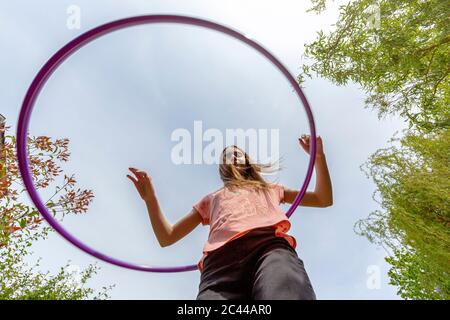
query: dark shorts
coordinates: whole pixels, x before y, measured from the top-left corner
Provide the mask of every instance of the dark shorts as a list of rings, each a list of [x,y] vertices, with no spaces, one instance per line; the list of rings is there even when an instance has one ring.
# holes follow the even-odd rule
[[[275,230],[272,226],[255,229],[244,235],[227,243],[221,247],[210,252],[203,261],[203,270],[201,275],[197,300],[315,300],[316,297],[303,263],[292,246],[284,238],[275,236]]]

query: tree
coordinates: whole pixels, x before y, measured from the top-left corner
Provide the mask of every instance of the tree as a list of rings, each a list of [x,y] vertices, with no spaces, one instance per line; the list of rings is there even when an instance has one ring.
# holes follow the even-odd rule
[[[43,220],[34,206],[25,203],[22,194],[26,191],[20,177],[15,151],[15,136],[6,136],[6,142],[2,151],[6,162],[2,164],[0,194],[0,299],[103,299],[108,297],[107,293],[111,287],[103,288],[99,291],[86,287],[87,281],[97,272],[98,268],[92,264],[80,272],[76,280],[68,268],[69,264],[61,268],[57,274],[53,275],[48,272],[44,273],[38,270],[39,261],[30,266],[25,262],[24,258],[31,255],[30,246],[36,241],[46,239],[52,228],[42,225]],[[69,139],[57,139],[53,142],[50,137],[40,136],[38,137],[28,137],[28,150],[30,166],[34,184],[36,189],[46,189],[64,172],[57,163],[68,161],[69,155],[68,149]],[[69,176],[64,173],[62,186],[56,186],[54,192],[45,203],[55,217],[61,220],[66,214],[78,214],[86,212],[89,204],[94,196],[91,190],[82,190],[76,187],[76,181],[73,175]]]
[[[391,114],[398,114],[405,118],[409,126],[403,137],[391,139],[392,147],[376,151],[361,168],[372,178],[377,188],[375,194],[379,194],[382,210],[377,210],[355,224],[357,233],[384,247],[388,253],[387,261],[392,265],[389,274],[391,284],[398,286],[398,293],[405,299],[448,299],[450,295],[450,213],[449,156],[450,152],[448,128],[450,124],[449,116],[450,24],[450,0],[400,0],[396,1],[354,0],[340,7],[340,15],[333,31],[328,34],[320,31],[316,40],[306,45],[305,56],[308,62],[302,66],[302,72],[298,77],[299,83],[304,83],[306,77],[311,77],[313,73],[326,78],[339,85],[344,85],[350,82],[360,85],[367,95],[366,106],[378,111],[379,118]],[[326,0],[313,0],[311,11],[319,13],[326,9]]]
[[[391,284],[398,286],[400,296],[409,299],[450,299],[450,182],[449,175],[450,135],[448,131],[423,135],[407,132],[403,138],[392,138],[391,142],[400,142],[400,146],[394,146],[376,151],[362,167],[367,176],[373,179],[377,188],[373,199],[379,203],[383,210],[378,210],[356,223],[356,230],[358,234],[365,236],[371,241],[384,247],[389,254],[386,260],[392,265],[389,274]],[[378,194],[381,202],[374,197]]]
[[[450,0],[400,0],[396,1],[382,0],[354,0],[341,7],[339,19],[335,25],[335,30],[329,34],[319,31],[317,40],[305,46],[305,58],[312,58],[312,63],[302,65],[303,70],[298,79],[300,83],[313,72],[330,80],[339,85],[344,85],[351,81],[360,85],[368,96],[366,104],[377,110],[380,118],[388,114],[398,113],[409,121],[410,125],[427,132],[434,129],[447,128],[450,124],[450,112],[448,106],[450,102],[449,80],[450,62]],[[325,0],[313,0],[314,6],[311,10],[319,13],[325,9]]]

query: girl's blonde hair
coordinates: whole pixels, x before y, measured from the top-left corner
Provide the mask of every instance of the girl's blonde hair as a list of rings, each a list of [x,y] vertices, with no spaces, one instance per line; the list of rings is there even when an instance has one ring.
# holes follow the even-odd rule
[[[264,164],[255,163],[245,151],[234,145],[232,145],[223,149],[221,156],[221,161],[219,167],[219,171],[220,177],[223,182],[225,187],[232,189],[241,188],[246,186],[255,188],[259,190],[268,190],[271,185],[260,175],[266,173],[272,173],[278,170],[278,166],[276,167],[277,162],[274,163]],[[239,151],[245,156],[245,163],[237,163],[235,157],[232,162],[227,157],[227,150],[232,147],[234,155]]]

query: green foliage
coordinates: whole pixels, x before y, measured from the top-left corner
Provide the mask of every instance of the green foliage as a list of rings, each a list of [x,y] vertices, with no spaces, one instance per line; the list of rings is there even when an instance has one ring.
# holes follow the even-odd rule
[[[428,260],[426,255],[417,254],[412,250],[401,249],[395,250],[392,256],[386,258],[386,261],[393,266],[389,271],[390,283],[398,287],[400,296],[406,299],[448,299],[449,295],[450,282],[450,278],[446,272],[441,273],[431,264],[432,260]],[[429,280],[434,278],[434,282]]]
[[[450,299],[450,182],[448,169],[450,165],[450,135],[448,130],[440,133],[431,133],[426,135],[407,132],[402,139],[392,137],[391,142],[400,142],[400,146],[394,146],[376,151],[362,167],[367,176],[372,178],[376,184],[381,206],[384,210],[371,213],[367,218],[356,222],[357,232],[373,242],[384,246],[393,255],[386,260],[394,267],[390,271],[391,283],[399,286],[399,293],[405,298],[436,299],[434,298]]]
[[[317,40],[305,47],[305,56],[314,60],[312,64],[303,66],[303,73],[299,75],[299,82],[303,82],[306,76],[311,76],[312,72],[329,79],[335,83],[341,85],[351,82],[359,84],[368,95],[367,104],[377,110],[380,118],[384,115],[398,113],[408,119],[410,123],[425,131],[448,127],[450,123],[449,113],[450,97],[449,89],[450,53],[450,0],[400,0],[396,1],[356,0],[342,6],[339,19],[335,25],[335,30],[329,34],[319,31]],[[325,0],[315,0],[313,11],[320,12],[325,7]]]
[[[384,247],[390,255],[386,260],[392,265],[389,274],[391,284],[398,286],[399,294],[405,299],[450,299],[450,153],[449,120],[450,22],[450,0],[400,0],[396,1],[354,0],[340,8],[340,15],[334,30],[328,34],[320,31],[316,40],[306,46],[305,55],[312,63],[302,66],[303,72],[298,77],[300,84],[314,73],[341,86],[351,82],[358,84],[367,94],[366,105],[378,111],[379,118],[391,114],[399,114],[407,120],[409,127],[401,138],[391,139],[392,146],[378,151],[372,154],[362,169],[374,180],[380,200],[375,199],[383,209],[371,213],[367,218],[357,222],[355,226],[357,233],[366,237],[372,242]],[[311,10],[319,13],[326,9],[326,0],[314,0]]]
[[[88,281],[98,271],[98,267],[90,265],[85,269],[80,271],[79,275],[74,276],[70,269],[70,264],[68,263],[55,274],[50,274],[50,272],[43,272],[39,270],[39,261],[31,265],[25,262],[24,258],[32,254],[28,247],[34,242],[45,237],[45,233],[38,233],[31,236],[15,239],[6,247],[0,250],[0,300],[57,300],[108,299],[108,292],[113,286],[101,288],[100,292],[86,286]]]
[[[24,299],[41,300],[48,299],[53,300],[106,299],[112,286],[102,288],[99,292],[87,287],[87,282],[98,270],[97,266],[91,265],[73,276],[68,263],[55,274],[40,271],[39,262],[29,265],[24,259],[32,257],[31,246],[37,241],[45,240],[52,229],[48,226],[42,225],[43,220],[38,211],[21,196],[25,191],[18,169],[17,159],[15,153],[15,136],[6,136],[6,143],[2,151],[5,155],[4,174],[0,189],[0,299]],[[63,172],[56,161],[68,161],[68,139],[58,139],[54,141],[48,137],[41,136],[36,138],[28,138],[28,152],[33,181],[36,189],[49,189],[51,183]],[[53,194],[45,203],[57,219],[61,219],[67,214],[74,214],[86,212],[89,204],[94,196],[91,190],[82,190],[76,187],[76,181],[73,176],[64,175],[62,185],[57,185]]]

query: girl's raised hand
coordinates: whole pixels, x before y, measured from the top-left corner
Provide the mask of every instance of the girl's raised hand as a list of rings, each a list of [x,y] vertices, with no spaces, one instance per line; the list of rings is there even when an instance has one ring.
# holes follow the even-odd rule
[[[303,134],[298,140],[300,145],[308,155],[310,152],[310,135]],[[320,156],[324,155],[322,140],[320,136],[317,136],[316,139],[316,156]]]
[[[140,195],[143,200],[146,201],[150,200],[154,195],[154,189],[152,184],[151,179],[145,171],[139,170],[135,168],[129,168],[129,169],[135,176],[135,177],[128,175],[127,176],[134,184]]]

